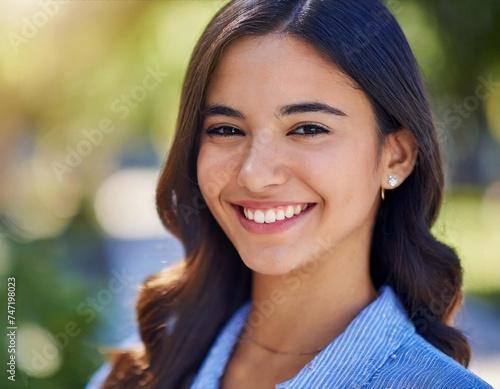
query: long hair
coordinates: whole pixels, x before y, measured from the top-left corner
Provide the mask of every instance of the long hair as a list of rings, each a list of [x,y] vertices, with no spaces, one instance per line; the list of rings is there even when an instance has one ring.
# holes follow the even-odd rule
[[[370,274],[376,289],[386,284],[393,288],[417,330],[428,342],[466,367],[469,363],[471,352],[465,335],[448,324],[462,301],[462,267],[454,250],[434,238],[430,230],[438,215],[443,198],[444,178],[442,158],[434,124],[417,62],[399,25],[387,8],[378,0],[233,0],[220,9],[206,27],[193,51],[184,80],[174,138],[159,179],[156,193],[157,209],[163,225],[184,245],[185,259],[145,280],[136,305],[142,343],[140,348],[113,352],[113,368],[103,388],[188,388],[222,326],[251,295],[251,271],[244,265],[237,251],[211,214],[198,187],[196,165],[207,85],[225,49],[238,38],[246,35],[263,36],[274,33],[290,36],[314,47],[321,56],[334,64],[355,81],[370,100],[377,119],[377,138],[380,146],[389,134],[403,127],[412,133],[418,144],[418,157],[413,171],[399,187],[386,193],[385,200],[380,202],[373,232],[370,259]]]

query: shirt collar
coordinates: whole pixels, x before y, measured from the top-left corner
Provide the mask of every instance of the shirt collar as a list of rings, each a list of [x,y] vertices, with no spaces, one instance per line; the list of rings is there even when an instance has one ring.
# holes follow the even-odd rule
[[[319,387],[323,384],[328,384],[328,388],[339,388],[349,384],[349,387],[357,387],[367,382],[374,373],[393,353],[403,342],[415,332],[415,327],[408,317],[404,309],[391,286],[385,285],[378,290],[378,298],[362,310],[351,322],[346,329],[297,373],[295,377],[285,382],[278,384],[276,388],[298,389],[306,387]],[[235,313],[223,328],[203,363],[191,388],[215,389],[219,387],[219,380],[224,370],[231,351],[251,309],[251,301],[247,300]]]
[[[328,383],[328,388],[357,387],[367,382],[377,369],[381,367],[385,362],[402,343],[415,332],[415,327],[408,317],[404,308],[390,285],[384,285],[378,291],[379,297],[366,307],[353,319],[344,332],[338,336],[293,378],[277,386],[277,388],[284,388],[297,389],[307,387],[313,387],[306,384],[314,382],[314,387],[322,387],[321,383]]]

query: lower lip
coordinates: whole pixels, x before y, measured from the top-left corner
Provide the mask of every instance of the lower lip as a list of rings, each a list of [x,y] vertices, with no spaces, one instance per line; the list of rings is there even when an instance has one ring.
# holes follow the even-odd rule
[[[248,231],[252,233],[261,234],[268,234],[279,233],[284,231],[290,228],[303,219],[316,205],[316,203],[309,205],[307,209],[299,214],[294,216],[291,218],[286,218],[282,220],[276,221],[273,223],[258,223],[252,220],[247,219],[242,213],[240,206],[232,204],[233,209],[234,209],[239,220],[243,227]]]

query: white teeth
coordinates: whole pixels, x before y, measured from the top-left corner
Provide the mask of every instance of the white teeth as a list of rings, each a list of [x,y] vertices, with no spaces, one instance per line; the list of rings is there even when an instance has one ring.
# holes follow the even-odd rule
[[[259,210],[256,210],[254,216],[254,221],[261,224],[265,222],[265,216],[263,212]]]
[[[276,220],[276,213],[272,210],[267,210],[265,216],[265,222],[268,223],[274,223]]]
[[[276,221],[283,220],[286,218],[291,218],[296,215],[300,214],[300,213],[308,208],[308,204],[304,205],[305,206],[297,205],[296,207],[292,206],[287,206],[285,211],[280,207],[275,212],[272,208],[266,211],[261,210],[257,210],[253,213],[251,210],[244,208],[243,211],[247,219],[253,220],[257,223],[261,224],[266,223],[273,223]]]
[[[289,218],[293,217],[295,213],[294,208],[292,206],[288,206],[286,210],[286,217]]]

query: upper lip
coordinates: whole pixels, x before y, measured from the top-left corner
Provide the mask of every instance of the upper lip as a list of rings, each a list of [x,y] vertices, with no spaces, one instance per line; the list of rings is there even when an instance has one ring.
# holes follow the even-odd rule
[[[285,201],[262,201],[244,200],[240,200],[242,201],[233,202],[233,204],[242,206],[247,208],[251,208],[264,209],[290,205],[294,206],[298,205],[307,204],[315,204],[304,201],[303,202]]]

